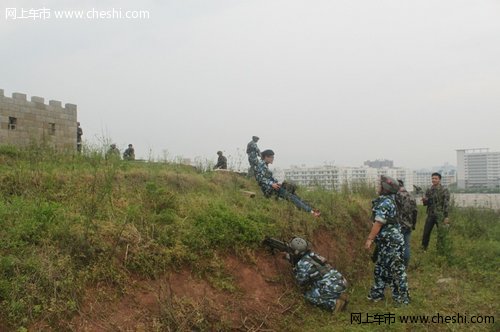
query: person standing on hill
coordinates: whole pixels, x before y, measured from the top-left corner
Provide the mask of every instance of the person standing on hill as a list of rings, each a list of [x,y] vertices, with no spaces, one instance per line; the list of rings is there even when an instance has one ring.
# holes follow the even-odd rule
[[[396,209],[395,195],[399,189],[399,185],[397,181],[387,176],[381,176],[379,191],[380,196],[372,201],[372,216],[373,222],[371,230],[365,243],[365,249],[369,250],[375,241],[376,248],[372,258],[375,263],[374,274],[374,282],[367,299],[376,302],[384,299],[384,293],[386,286],[391,287],[393,300],[399,304],[409,304],[410,301],[408,287],[407,276],[404,263],[402,258],[404,246],[404,241],[400,226],[396,218]]]
[[[218,155],[218,159],[217,164],[212,168],[217,169],[221,169],[226,170],[227,168],[227,158],[224,156],[222,151],[218,151],[217,153]]]
[[[397,211],[397,218],[399,223],[401,227],[401,231],[403,235],[404,239],[404,246],[403,259],[405,267],[408,268],[410,257],[410,241],[412,230],[415,230],[415,226],[417,221],[417,214],[418,212],[416,202],[415,200],[405,188],[403,180],[398,180],[400,187],[399,191],[396,195]]]
[[[430,235],[435,224],[438,232],[437,243],[437,251],[439,255],[445,255],[449,254],[450,246],[448,235],[448,231],[449,223],[448,214],[450,195],[448,190],[441,185],[441,174],[436,172],[431,175],[432,185],[426,192],[422,199],[423,205],[427,207],[427,216],[422,239],[422,247],[424,251],[426,251],[430,240]]]
[[[272,164],[274,160],[274,152],[271,150],[266,150],[261,153],[262,160],[258,163],[256,170],[256,179],[265,197],[269,198],[274,195],[277,197],[281,197],[294,203],[296,207],[310,213],[317,218],[321,215],[318,209],[314,209],[304,202],[297,196],[291,193],[280,184],[277,179],[274,178],[271,170],[269,169],[268,164]]]
[[[248,156],[248,160],[250,167],[248,172],[248,176],[253,177],[255,176],[257,167],[259,163],[259,159],[261,154],[259,147],[257,145],[258,140],[259,142],[259,137],[255,136],[252,136],[252,140],[247,144],[246,152]]]
[[[82,147],[82,142],[83,130],[80,125],[80,122],[77,122],[77,152],[80,153],[81,153]]]

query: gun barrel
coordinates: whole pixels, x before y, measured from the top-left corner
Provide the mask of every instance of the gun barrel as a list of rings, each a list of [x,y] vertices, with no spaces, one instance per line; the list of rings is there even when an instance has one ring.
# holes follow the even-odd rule
[[[286,252],[290,252],[291,250],[287,243],[281,241],[273,238],[267,237],[263,240],[263,244],[273,249],[276,249],[280,251]]]

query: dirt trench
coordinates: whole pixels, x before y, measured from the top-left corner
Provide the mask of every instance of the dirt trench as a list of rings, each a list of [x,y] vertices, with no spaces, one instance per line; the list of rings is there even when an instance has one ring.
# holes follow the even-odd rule
[[[301,296],[300,291],[294,283],[290,265],[279,253],[273,254],[263,248],[257,251],[251,260],[244,260],[233,254],[222,257],[225,272],[230,279],[233,289],[228,290],[220,287],[215,287],[209,280],[199,277],[197,273],[186,268],[169,274],[155,280],[133,280],[122,296],[109,296],[113,290],[102,288],[88,291],[79,314],[67,326],[70,331],[212,331],[221,330],[244,331],[278,331],[284,316],[290,315],[306,305]],[[340,248],[338,242],[332,240],[333,236],[331,231],[322,229],[315,232],[313,239],[315,251],[327,257],[330,262],[335,262],[341,253],[343,257],[341,264],[348,264],[360,255],[352,241]],[[342,272],[342,266],[337,268]]]

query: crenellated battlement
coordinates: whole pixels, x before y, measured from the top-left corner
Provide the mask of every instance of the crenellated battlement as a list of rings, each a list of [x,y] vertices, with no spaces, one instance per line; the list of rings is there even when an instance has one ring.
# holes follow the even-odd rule
[[[33,96],[28,100],[27,94],[18,92],[12,93],[12,97],[6,97],[3,89],[0,89],[0,144],[3,143],[24,146],[41,139],[51,142],[54,147],[58,148],[67,149],[74,148],[76,144],[77,110],[77,105],[68,103],[63,106],[62,102],[57,100],[49,100],[46,105],[45,98],[37,96]]]
[[[74,112],[76,115],[77,109],[77,105],[69,103],[66,103],[63,108],[61,101],[55,100],[49,100],[48,104],[45,104],[45,98],[37,96],[32,96],[28,102],[27,94],[16,92],[12,93],[12,97],[6,97],[4,94],[4,90],[0,88],[0,98],[1,102],[6,103],[12,103],[16,105],[22,105],[30,107],[34,107],[38,109],[56,110],[60,110],[62,109],[68,112]]]

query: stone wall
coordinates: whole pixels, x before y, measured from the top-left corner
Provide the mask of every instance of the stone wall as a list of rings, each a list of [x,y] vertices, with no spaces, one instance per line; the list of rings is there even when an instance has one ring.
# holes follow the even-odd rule
[[[76,150],[77,106],[73,104],[66,104],[63,108],[61,102],[56,100],[50,100],[46,105],[43,97],[32,96],[29,102],[25,93],[13,93],[11,98],[4,96],[4,91],[0,88],[0,144],[4,144],[20,146],[26,146],[35,143],[44,143],[60,151],[65,150]]]

